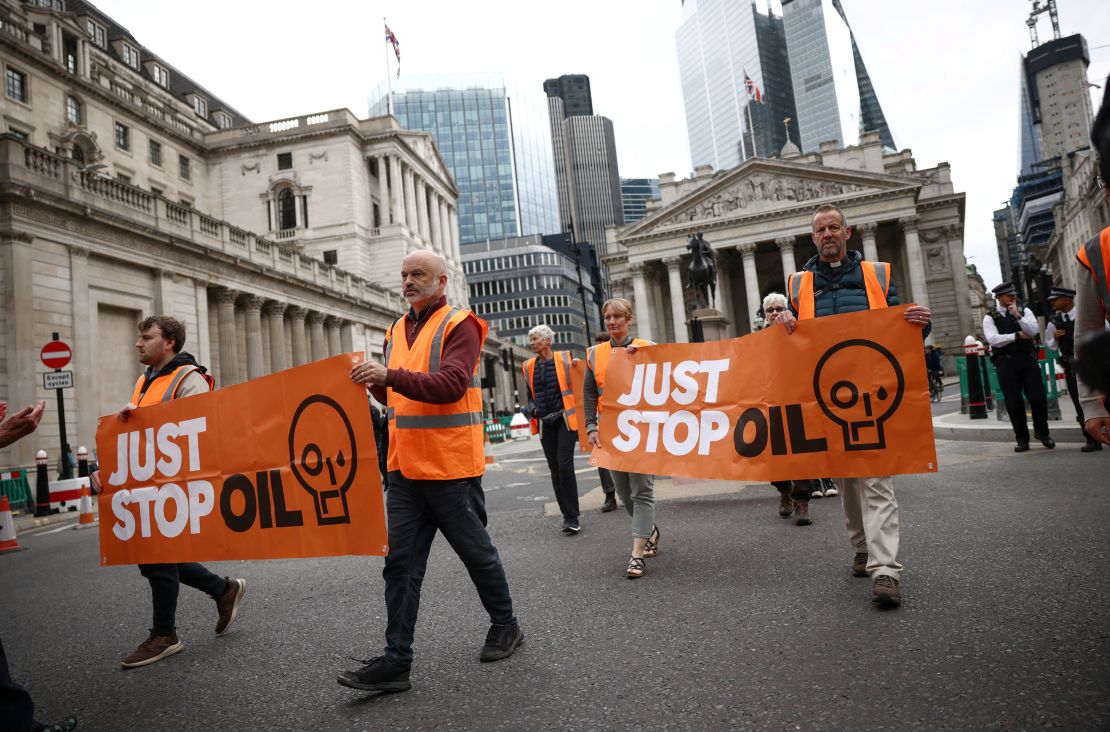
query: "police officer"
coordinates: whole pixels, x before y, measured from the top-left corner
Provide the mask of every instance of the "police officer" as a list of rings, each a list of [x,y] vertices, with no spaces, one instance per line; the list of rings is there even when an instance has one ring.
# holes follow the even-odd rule
[[[1076,410],[1078,421],[1082,428],[1084,422],[1084,414],[1079,398],[1077,380],[1072,361],[1074,357],[1074,328],[1076,317],[1076,310],[1074,304],[1075,290],[1061,287],[1053,287],[1048,300],[1055,311],[1046,327],[1045,336],[1045,347],[1058,352],[1060,362],[1064,369],[1069,395]],[[1087,443],[1081,448],[1081,452],[1091,452],[1101,450],[1102,446],[1084,428],[1083,433]]]
[[[1055,443],[1049,432],[1047,412],[1047,396],[1036,354],[1035,340],[1039,335],[1039,326],[1031,310],[1017,307],[1017,290],[1012,282],[1005,282],[992,289],[999,307],[989,310],[983,321],[983,332],[992,349],[994,364],[1016,440],[1015,453],[1029,450],[1029,432],[1025,414],[1025,400],[1029,403],[1032,414],[1035,435],[1047,449],[1055,448]]]

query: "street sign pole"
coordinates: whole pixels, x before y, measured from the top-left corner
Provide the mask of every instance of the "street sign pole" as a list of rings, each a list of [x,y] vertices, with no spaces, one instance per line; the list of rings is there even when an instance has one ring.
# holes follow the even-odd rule
[[[66,425],[64,406],[64,390],[58,387],[56,390],[59,425],[61,464],[63,466],[61,478],[65,480],[72,478],[72,470],[68,459]],[[59,334],[56,332],[52,332],[52,341],[60,341]],[[60,372],[61,368],[55,368],[55,372]]]

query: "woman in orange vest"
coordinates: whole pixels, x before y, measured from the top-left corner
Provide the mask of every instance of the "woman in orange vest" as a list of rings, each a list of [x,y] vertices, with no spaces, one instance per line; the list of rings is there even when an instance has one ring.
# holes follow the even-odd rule
[[[606,329],[610,335],[610,341],[590,348],[587,354],[587,369],[584,382],[584,413],[590,443],[598,448],[602,445],[598,429],[598,415],[602,409],[605,379],[608,362],[614,350],[632,346],[639,347],[653,345],[651,341],[630,337],[628,331],[633,319],[633,304],[625,298],[613,298],[604,303],[602,311]],[[654,476],[650,475],[610,470],[616,489],[626,510],[632,518],[633,548],[625,574],[631,579],[642,577],[646,568],[645,559],[657,556],[660,532],[654,521],[655,509],[653,492]]]
[[[554,331],[545,324],[539,324],[528,332],[531,350],[537,355],[525,362],[522,366],[530,396],[529,414],[538,424],[542,447],[550,470],[553,487],[563,518],[562,531],[568,535],[575,535],[580,531],[578,490],[573,459],[577,436],[577,418],[570,378],[572,359],[569,351],[553,352]]]

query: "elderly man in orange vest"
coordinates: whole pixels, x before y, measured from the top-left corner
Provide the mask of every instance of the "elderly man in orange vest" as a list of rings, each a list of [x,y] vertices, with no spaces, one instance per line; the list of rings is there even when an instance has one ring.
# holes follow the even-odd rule
[[[528,335],[531,348],[537,355],[524,363],[522,368],[529,388],[531,417],[538,420],[542,447],[550,470],[554,492],[563,517],[562,531],[568,535],[575,535],[580,531],[578,490],[573,459],[577,438],[577,417],[570,377],[570,372],[573,359],[569,351],[553,351],[554,331],[544,323],[530,329]]]
[[[899,306],[898,293],[890,279],[890,264],[865,261],[857,250],[848,251],[847,244],[852,232],[841,209],[826,203],[817,208],[812,217],[812,239],[819,252],[804,265],[802,271],[791,275],[788,282],[790,309],[777,314],[773,322],[783,323],[789,333],[794,333],[796,321],[844,313]],[[899,533],[898,507],[890,475],[841,479],[843,504],[850,541],[855,551],[851,572],[856,577],[873,577],[872,601],[881,606],[896,607],[901,604],[900,581],[902,566],[898,561]],[[927,307],[912,305],[903,309],[904,318],[910,324],[923,329],[923,338],[931,330],[931,312]]]
[[[177,601],[181,584],[206,592],[217,602],[218,618],[215,633],[222,634],[227,631],[236,616],[245,591],[245,580],[220,577],[198,563],[170,563],[166,564],[140,564],[139,569],[151,586],[153,609],[153,626],[147,639],[133,652],[121,660],[122,668],[134,668],[152,664],[182,650],[184,646],[177,637],[175,624]],[[130,402],[118,412],[118,419],[125,422],[134,410],[170,400],[209,392],[214,383],[204,367],[198,364],[192,355],[183,351],[186,336],[184,324],[169,316],[150,316],[138,325],[139,337],[136,343],[139,361],[148,368],[138,377]],[[100,492],[99,470],[90,476],[94,491]]]
[[[486,529],[487,519],[481,480],[485,467],[481,392],[478,365],[488,326],[469,310],[449,305],[444,294],[448,280],[445,260],[433,251],[417,250],[403,258],[400,288],[411,309],[387,330],[385,342],[385,364],[369,360],[352,368],[351,377],[356,384],[368,385],[375,400],[385,405],[389,431],[387,508],[389,552],[383,569],[387,618],[385,654],[367,661],[361,668],[339,674],[338,684],[365,691],[398,692],[408,690],[414,633],[426,564],[437,529],[442,532],[466,567],[492,623],[479,656],[482,663],[510,657],[523,640],[500,557]]]

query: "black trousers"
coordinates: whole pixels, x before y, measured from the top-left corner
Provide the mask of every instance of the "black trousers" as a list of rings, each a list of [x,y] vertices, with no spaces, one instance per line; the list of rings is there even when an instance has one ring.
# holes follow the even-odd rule
[[[39,728],[34,719],[34,704],[28,692],[12,680],[2,642],[0,640],[0,729],[15,732],[27,732]]]
[[[604,493],[608,496],[615,494],[615,483],[610,471],[604,468],[598,468],[599,477],[601,481],[601,485]]]
[[[175,617],[180,585],[184,584],[207,593],[215,599],[227,592],[228,584],[225,579],[213,573],[199,563],[178,563],[176,564],[142,564],[138,565],[142,575],[148,579],[151,587],[153,610],[153,623],[152,632],[156,635],[168,635],[175,632]]]
[[[1032,415],[1034,434],[1039,440],[1049,436],[1047,412],[1047,396],[1039,365],[1034,355],[999,355],[994,364],[1010,421],[1018,443],[1027,444],[1030,440],[1029,430],[1025,414],[1025,402],[1028,401]]]
[[[579,499],[573,457],[578,435],[567,427],[564,420],[560,418],[553,424],[541,424],[541,443],[548,465],[555,495],[564,519],[575,519],[579,517]]]
[[[1083,432],[1086,442],[1089,444],[1098,442],[1084,428],[1085,419],[1078,393],[1077,377],[1073,369],[1070,366],[1065,368],[1066,383],[1070,397],[1076,411],[1077,416],[1077,420]]]
[[[816,480],[794,480],[792,481],[772,481],[772,485],[781,492],[789,489],[793,499],[806,501],[810,500],[814,491],[815,484]]]

